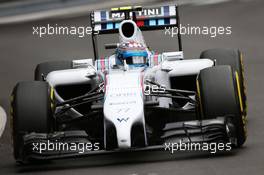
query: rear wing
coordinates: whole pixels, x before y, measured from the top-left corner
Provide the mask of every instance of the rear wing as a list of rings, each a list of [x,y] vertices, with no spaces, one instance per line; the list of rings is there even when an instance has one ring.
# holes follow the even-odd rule
[[[93,30],[93,44],[95,56],[95,60],[97,57],[97,45],[95,35],[109,34],[118,33],[119,26],[122,21],[128,19],[132,19],[142,31],[151,30],[162,30],[169,27],[179,27],[179,23],[178,6],[176,5],[166,5],[168,6],[149,7],[133,6],[135,7],[130,6],[126,7],[113,8],[110,10],[104,10],[94,11],[90,13],[91,26]],[[179,50],[182,51],[181,37],[178,31],[178,38]]]
[[[94,31],[99,34],[112,33],[118,33],[119,23],[126,19],[125,18],[126,8],[129,13],[129,17],[133,19],[133,12],[135,12],[135,16],[134,20],[138,26],[141,30],[150,30],[163,29],[170,26],[172,27],[177,26],[177,6],[161,6],[159,7],[140,8],[142,9],[141,11],[137,9],[141,9],[138,7],[127,7],[113,8],[109,11],[96,11],[92,12],[91,17],[91,23]]]

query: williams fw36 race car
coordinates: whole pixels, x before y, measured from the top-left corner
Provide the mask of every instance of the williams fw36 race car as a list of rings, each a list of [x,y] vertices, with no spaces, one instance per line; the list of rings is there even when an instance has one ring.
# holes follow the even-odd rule
[[[93,30],[92,41],[94,52],[94,59],[85,59],[66,61],[52,61],[38,64],[35,70],[35,81],[20,82],[15,86],[11,98],[11,115],[12,119],[14,156],[17,162],[29,162],[33,160],[45,160],[76,157],[125,151],[156,150],[163,150],[165,143],[230,143],[233,148],[242,146],[246,139],[246,120],[247,110],[242,58],[240,51],[229,49],[211,49],[202,52],[199,59],[184,59],[180,34],[178,34],[178,43],[179,49],[173,52],[158,53],[150,49],[145,42],[141,31],[163,29],[170,27],[179,27],[178,6],[145,7],[143,8],[138,6],[114,8],[108,11],[93,11],[90,16]],[[107,57],[102,58],[98,55],[97,40],[99,35],[110,34],[119,33],[119,43],[105,44],[105,49],[113,49],[113,54]]]

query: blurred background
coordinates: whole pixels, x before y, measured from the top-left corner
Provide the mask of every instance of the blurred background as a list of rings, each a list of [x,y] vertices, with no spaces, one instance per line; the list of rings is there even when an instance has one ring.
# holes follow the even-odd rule
[[[4,133],[0,139],[0,174],[12,174],[16,173],[35,174],[99,174],[150,175],[177,174],[189,174],[193,173],[197,175],[214,174],[261,174],[264,170],[263,164],[264,160],[263,142],[264,134],[264,120],[263,116],[264,62],[263,45],[264,37],[263,33],[264,29],[264,0],[182,0],[176,1],[154,0],[37,0],[0,0],[0,104],[8,115]],[[245,68],[249,111],[248,112],[248,139],[244,147],[235,151],[231,154],[225,155],[212,155],[208,154],[198,155],[189,154],[182,156],[176,154],[172,155],[162,152],[140,154],[136,153],[96,157],[73,161],[69,160],[55,161],[50,164],[25,166],[27,167],[16,166],[12,154],[12,149],[9,110],[9,97],[15,84],[19,81],[33,80],[35,66],[41,62],[52,60],[68,60],[86,58],[93,58],[91,39],[90,34],[82,38],[75,35],[48,35],[41,38],[33,34],[33,27],[50,25],[67,26],[90,26],[89,11],[127,5],[145,5],[180,4],[179,11],[182,25],[199,26],[232,26],[232,35],[219,35],[213,38],[208,35],[183,35],[182,39],[185,58],[198,58],[202,51],[211,48],[238,48],[243,52]],[[177,37],[164,36],[164,31],[156,31],[154,32],[144,32],[145,39],[152,49],[160,52],[177,50]],[[101,57],[110,54],[103,49],[102,41],[110,43],[118,39],[116,35],[108,35],[99,42]],[[0,117],[4,116],[0,109]]]

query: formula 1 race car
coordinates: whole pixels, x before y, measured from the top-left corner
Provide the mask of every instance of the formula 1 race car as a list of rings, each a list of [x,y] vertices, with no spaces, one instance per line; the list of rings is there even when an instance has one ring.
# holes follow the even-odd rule
[[[170,27],[179,27],[178,6],[167,6],[143,8],[138,6],[114,8],[108,11],[93,11],[90,16],[93,30],[92,41],[94,52],[94,59],[85,59],[66,61],[52,61],[38,64],[35,70],[35,81],[25,82],[20,82],[15,86],[11,98],[11,111],[12,119],[14,156],[17,161],[22,162],[33,160],[40,160],[66,158],[121,151],[153,150],[164,149],[164,144],[168,142],[201,143],[231,143],[233,147],[242,146],[246,139],[246,120],[247,110],[242,58],[240,51],[228,49],[211,49],[202,52],[200,58],[194,59],[184,59],[183,54],[180,34],[178,34],[179,51],[158,53],[149,49],[144,40],[141,31],[163,29]],[[104,58],[99,58],[97,46],[97,36],[110,33],[119,33],[119,43],[105,45],[105,49],[114,49],[114,54]],[[80,154],[80,148],[85,148]]]

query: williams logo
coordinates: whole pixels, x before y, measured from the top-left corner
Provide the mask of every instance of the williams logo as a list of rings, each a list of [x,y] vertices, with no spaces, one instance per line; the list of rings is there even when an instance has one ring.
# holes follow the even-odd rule
[[[120,123],[125,122],[127,122],[129,119],[129,117],[125,118],[117,118],[117,119]]]

